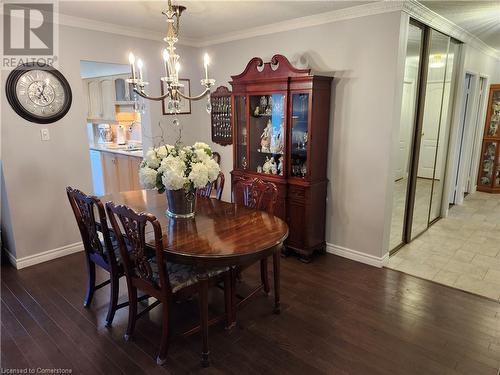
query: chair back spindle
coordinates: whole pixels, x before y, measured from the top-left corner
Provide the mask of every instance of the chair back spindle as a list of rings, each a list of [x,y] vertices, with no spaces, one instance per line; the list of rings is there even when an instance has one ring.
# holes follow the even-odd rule
[[[278,190],[275,184],[271,182],[267,182],[257,178],[246,178],[243,177],[234,179],[233,188],[233,203],[244,205],[246,207],[264,211],[274,215],[274,212],[277,200]]]
[[[80,231],[85,250],[89,256],[98,256],[108,263],[117,263],[113,253],[113,248],[107,223],[105,211],[102,203],[97,197],[87,195],[79,190],[71,187],[67,187],[66,192]],[[102,232],[103,242],[100,241],[99,232]],[[97,213],[97,221],[96,218],[96,211]]]
[[[197,189],[197,194],[199,197],[206,198],[210,198],[215,187],[215,197],[217,200],[221,200],[225,179],[223,172],[219,172],[219,174],[216,180],[212,182],[207,184],[204,188],[201,188]]]
[[[135,286],[141,289],[145,287],[153,288],[167,293],[172,291],[170,285],[163,252],[161,226],[156,217],[148,213],[138,213],[132,209],[124,205],[115,205],[111,202],[107,202],[106,208],[111,223],[117,238],[127,280]],[[151,262],[150,248],[146,242],[146,231],[148,224],[152,225],[154,237],[154,251],[155,261]],[[157,265],[157,270],[152,268],[152,264]],[[127,249],[125,238],[127,239],[129,249]],[[158,275],[158,279],[153,278],[156,273]]]

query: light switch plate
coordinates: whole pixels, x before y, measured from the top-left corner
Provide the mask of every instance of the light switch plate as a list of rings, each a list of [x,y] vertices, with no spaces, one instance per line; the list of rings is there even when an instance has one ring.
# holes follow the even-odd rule
[[[50,139],[49,129],[45,128],[44,128],[40,130],[41,140],[44,141],[49,141]]]

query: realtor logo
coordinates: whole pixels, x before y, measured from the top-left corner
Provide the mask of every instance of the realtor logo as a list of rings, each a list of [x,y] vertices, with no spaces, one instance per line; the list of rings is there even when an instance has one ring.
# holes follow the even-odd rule
[[[2,36],[0,36],[0,41],[2,45],[2,56],[0,65],[0,69],[4,69],[11,70],[22,64],[30,63],[34,63],[40,66],[49,65],[57,68],[58,40],[59,33],[58,20],[58,0],[34,0],[37,2],[32,2],[24,0],[12,0],[7,3],[2,5],[3,21]],[[2,4],[5,0],[0,0]]]
[[[54,49],[54,37],[53,8],[53,4],[47,3],[12,3],[3,5],[4,28],[3,33],[3,54],[13,56],[40,55],[53,55]]]

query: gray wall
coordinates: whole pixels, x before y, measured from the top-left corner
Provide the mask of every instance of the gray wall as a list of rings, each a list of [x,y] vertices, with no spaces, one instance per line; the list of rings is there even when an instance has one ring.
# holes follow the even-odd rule
[[[44,125],[36,124],[25,121],[14,112],[3,94],[1,101],[1,139],[3,168],[2,183],[2,223],[3,232],[8,236],[8,247],[10,252],[15,254],[17,259],[58,248],[81,241],[76,225],[65,194],[65,186],[70,185],[90,192],[92,188],[90,165],[86,131],[86,111],[80,72],[80,60],[84,60],[114,63],[127,63],[128,52],[132,50],[144,59],[146,66],[145,72],[146,78],[151,77],[151,91],[155,94],[159,94],[159,83],[156,79],[162,70],[161,57],[162,43],[154,41],[61,26],[59,36],[59,69],[65,76],[72,88],[73,102],[71,109],[63,119],[52,124]],[[151,103],[143,123],[145,135],[151,135],[150,123],[170,122],[169,116],[161,116],[160,103]],[[189,47],[179,47],[180,53],[187,63],[193,60],[196,51]],[[47,127],[50,132],[50,141],[44,143],[40,139],[40,129]],[[1,71],[2,87],[4,87],[8,72]],[[190,74],[189,68],[185,62],[183,66],[185,74]],[[201,54],[199,58],[199,75],[202,71]],[[9,221],[6,208],[10,209],[11,216]],[[147,138],[145,144],[150,144],[151,140]]]
[[[231,75],[240,74],[252,57],[258,56],[268,61],[276,52],[285,55],[293,62],[303,55],[307,56],[314,72],[335,76],[331,106],[328,164],[327,241],[339,249],[346,248],[380,260],[387,251],[392,198],[393,145],[398,139],[402,82],[404,67],[406,25],[409,17],[399,11],[343,21],[225,43],[204,48],[178,47],[182,58],[182,77],[191,78],[191,94],[201,92],[199,80],[202,75],[202,57],[205,52],[210,52],[212,63],[210,70],[218,85],[227,85]],[[78,242],[80,238],[65,195],[64,186],[71,185],[90,192],[92,186],[85,123],[85,109],[80,74],[80,60],[126,64],[128,52],[132,50],[146,62],[145,78],[151,82],[149,89],[152,94],[159,94],[160,87],[157,79],[163,71],[160,55],[162,42],[60,26],[60,69],[72,87],[74,99],[71,110],[61,121],[45,126],[28,123],[14,113],[3,96],[1,100],[2,192],[2,228],[10,250],[18,259]],[[210,143],[210,120],[203,101],[192,103],[192,115],[180,115],[184,143],[203,141]],[[165,131],[166,142],[175,142],[177,131],[172,125],[173,116],[161,116],[160,103],[148,102],[148,113],[143,119],[144,144],[146,149],[160,133],[159,123]],[[500,63],[471,48],[466,48],[465,67],[490,76],[490,83],[500,81]],[[222,167],[228,181],[224,199],[229,200],[229,173],[232,168],[232,146],[212,145],[222,156]],[[49,127],[51,139],[41,143],[39,129]],[[2,88],[8,72],[2,71]]]
[[[328,175],[329,181],[327,211],[327,242],[335,245],[381,258],[385,252],[383,244],[387,188],[391,173],[389,162],[393,128],[394,103],[397,98],[398,60],[398,49],[401,13],[396,12],[359,18],[215,45],[206,48],[213,62],[212,70],[218,85],[226,85],[232,75],[241,73],[250,59],[257,56],[267,61],[276,53],[283,54],[293,61],[302,55],[307,55],[313,70],[319,74],[335,76],[330,119],[330,132],[328,162]],[[204,116],[204,103],[196,103],[196,126],[185,131],[187,141],[210,141],[210,129],[208,121]],[[215,149],[221,153],[223,170],[228,179],[232,164],[232,146],[216,146]],[[229,199],[230,188],[225,190],[224,198]]]

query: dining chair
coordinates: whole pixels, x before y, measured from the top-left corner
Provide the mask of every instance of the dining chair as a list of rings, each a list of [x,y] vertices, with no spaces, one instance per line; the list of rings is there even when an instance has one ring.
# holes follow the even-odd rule
[[[139,213],[124,205],[116,205],[112,202],[106,202],[106,209],[118,242],[121,255],[122,256],[130,301],[128,323],[125,335],[127,341],[132,337],[137,319],[158,305],[163,303],[162,324],[160,346],[157,357],[157,363],[162,366],[166,361],[169,343],[169,326],[170,308],[174,300],[181,298],[185,298],[200,292],[200,283],[193,267],[167,261],[163,249],[163,236],[160,223],[154,215],[147,213]],[[225,305],[225,317],[228,325],[231,318],[231,281],[228,269],[212,270],[208,275],[210,285],[215,285],[220,281],[224,281]],[[200,326],[187,332],[196,332],[201,325],[203,343],[202,364],[208,367],[208,331],[204,328],[208,327],[208,300],[204,298],[199,298],[200,318]],[[138,289],[155,298],[155,302],[144,308],[141,312],[137,313],[137,295]],[[154,245],[146,244],[146,232],[148,224],[153,228]],[[125,237],[129,241],[130,251],[126,250]],[[149,257],[147,253],[151,250],[154,252],[154,257]]]
[[[111,288],[109,305],[106,320],[106,327],[111,326],[116,310],[123,307],[127,306],[128,302],[118,304],[119,288],[119,280],[124,274],[123,268],[120,261],[119,256],[118,244],[114,235],[109,229],[107,223],[105,210],[102,203],[97,197],[88,195],[77,189],[68,186],[66,190],[69,201],[78,225],[84,247],[88,273],[86,292],[84,302],[84,307],[89,307],[92,301],[95,291],[109,284]],[[96,265],[107,271],[110,275],[110,279],[96,285]]]
[[[215,188],[215,197],[217,200],[221,200],[223,190],[225,181],[225,178],[223,172],[221,171],[218,176],[216,180],[212,182],[209,182],[205,187],[197,189],[197,195],[200,197],[206,198],[210,198],[212,196],[212,192],[213,192]]]
[[[265,211],[270,214],[274,214],[278,194],[278,190],[275,184],[271,182],[267,182],[258,178],[238,177],[233,178],[232,191],[232,199],[233,203],[239,204],[249,208],[253,208],[258,210]],[[243,304],[259,290],[263,289],[266,294],[269,294],[270,290],[268,272],[268,263],[266,258],[260,260],[260,264],[261,284],[257,287],[246,297],[241,300],[238,305],[240,306]],[[248,264],[235,272],[235,277],[241,277],[241,271],[249,266]],[[276,269],[276,260],[273,256],[273,268]]]

